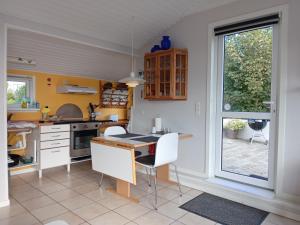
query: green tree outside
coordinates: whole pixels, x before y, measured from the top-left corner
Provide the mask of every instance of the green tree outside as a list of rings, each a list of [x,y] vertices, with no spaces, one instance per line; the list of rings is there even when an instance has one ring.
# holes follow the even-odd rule
[[[272,61],[272,30],[271,26],[266,28],[253,30],[225,36],[224,45],[224,95],[223,100],[224,104],[229,103],[231,107],[230,111],[247,112],[268,112],[269,110],[263,102],[266,101],[270,101],[271,87]]]
[[[26,85],[21,85],[23,86],[19,86],[14,92],[12,89],[8,88],[7,93],[7,100],[8,104],[12,104],[21,103],[24,98],[25,96],[26,98]]]

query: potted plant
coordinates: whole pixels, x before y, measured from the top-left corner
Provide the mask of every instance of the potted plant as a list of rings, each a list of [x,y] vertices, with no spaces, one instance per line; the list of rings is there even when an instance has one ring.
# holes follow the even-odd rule
[[[238,133],[241,130],[245,128],[246,124],[245,122],[239,119],[232,119],[234,120],[230,120],[224,127],[225,129],[225,133],[226,137],[233,139],[237,139]]]

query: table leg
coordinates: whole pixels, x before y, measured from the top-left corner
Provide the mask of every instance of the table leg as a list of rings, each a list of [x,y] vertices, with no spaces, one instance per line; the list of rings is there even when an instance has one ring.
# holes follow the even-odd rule
[[[119,179],[117,179],[116,186],[116,192],[121,195],[128,198],[130,197],[130,183],[127,182]]]
[[[160,180],[169,182],[169,165],[167,164],[168,165],[164,165],[157,168],[157,178]]]
[[[118,179],[116,181],[116,188],[115,190],[111,188],[107,188],[108,191],[115,193],[132,201],[136,203],[140,202],[139,201],[138,199],[132,196],[131,197],[130,184],[129,182]]]

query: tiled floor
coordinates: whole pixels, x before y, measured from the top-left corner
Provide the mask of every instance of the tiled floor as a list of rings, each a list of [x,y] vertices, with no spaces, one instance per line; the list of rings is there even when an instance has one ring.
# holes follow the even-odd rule
[[[115,194],[106,191],[106,188],[115,185],[113,179],[105,177],[102,188],[97,187],[98,175],[91,170],[89,163],[72,165],[70,175],[67,175],[65,168],[57,168],[45,171],[43,178],[39,180],[36,173],[25,174],[11,177],[10,189],[11,193],[11,205],[8,207],[0,208],[0,225],[34,225],[43,224],[55,220],[64,220],[71,225],[75,225],[79,224],[86,225],[121,225],[125,224],[130,225],[162,225],[166,224],[181,225],[212,225],[217,223],[193,214],[179,208],[178,206],[200,194],[201,192],[187,187],[183,187],[184,194],[180,198],[177,186],[159,182],[158,201],[159,206],[157,211],[153,210],[153,191],[148,186],[146,179],[143,175],[139,174],[138,179],[137,186],[132,187],[132,192],[141,199],[140,203],[134,203],[123,198]],[[300,225],[300,223],[281,217],[271,214],[264,223],[264,225]]]
[[[269,146],[263,143],[254,141],[252,144],[248,141],[240,139],[235,139],[223,138],[223,163],[222,168],[223,170],[248,176],[253,175],[259,176],[267,178],[268,176],[268,152]]]

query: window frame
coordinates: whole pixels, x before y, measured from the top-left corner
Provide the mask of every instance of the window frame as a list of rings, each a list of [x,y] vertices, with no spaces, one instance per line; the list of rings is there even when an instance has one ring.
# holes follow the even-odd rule
[[[37,100],[36,99],[35,82],[35,78],[34,76],[22,75],[18,75],[8,74],[7,77],[7,81],[5,82],[14,81],[25,82],[26,84],[26,92],[29,94],[25,97],[28,97],[33,101]],[[10,104],[7,103],[7,109],[10,110],[23,110],[23,111],[27,109],[28,110],[27,108],[24,109],[22,108],[20,103]]]

